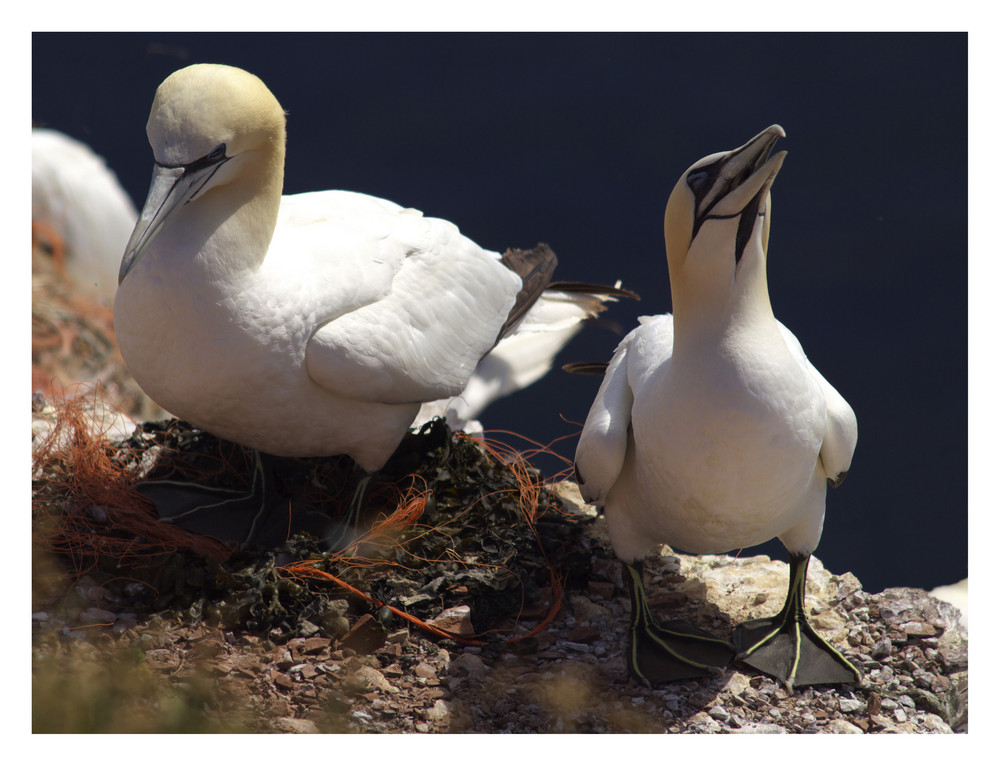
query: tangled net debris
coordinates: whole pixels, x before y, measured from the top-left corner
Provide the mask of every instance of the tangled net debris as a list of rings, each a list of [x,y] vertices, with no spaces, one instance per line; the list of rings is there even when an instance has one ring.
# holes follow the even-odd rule
[[[109,607],[172,612],[187,618],[283,636],[298,635],[305,623],[321,626],[344,614],[344,601],[352,614],[371,613],[388,627],[414,626],[432,635],[468,643],[522,639],[541,629],[558,610],[565,581],[586,578],[588,547],[582,528],[589,518],[566,511],[528,460],[549,447],[530,443],[518,451],[495,434],[476,439],[434,420],[406,437],[370,492],[359,534],[331,551],[307,524],[295,528],[301,517],[338,522],[357,488],[359,473],[349,457],[280,460],[278,493],[290,509],[306,509],[306,515],[289,512],[287,529],[277,545],[254,545],[243,550],[159,519],[151,503],[134,489],[136,483],[151,476],[172,475],[220,486],[246,486],[252,462],[248,450],[177,421],[141,424],[128,439],[117,440],[103,431],[98,413],[108,408],[99,390],[88,396],[37,404],[36,414],[51,425],[33,446],[33,524],[35,549],[55,555],[69,581],[89,572],[117,602]],[[430,624],[435,616],[455,606],[468,607],[473,631],[460,633]],[[519,628],[519,617],[531,616],[531,629]]]

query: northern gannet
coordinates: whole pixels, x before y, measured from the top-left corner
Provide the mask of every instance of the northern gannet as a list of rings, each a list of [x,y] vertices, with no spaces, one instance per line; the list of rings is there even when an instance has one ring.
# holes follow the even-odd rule
[[[136,223],[137,214],[133,203],[103,159],[87,145],[56,130],[36,127],[31,134],[32,162],[32,226],[46,228],[60,238],[65,249],[67,270],[78,287],[110,303],[114,298],[118,268],[122,252]]]
[[[575,326],[599,311],[614,289],[549,282],[556,258],[547,247],[498,254],[479,247],[450,223],[375,197],[340,190],[282,196],[285,148],[285,112],[260,78],[235,67],[199,63],[172,73],[157,89],[146,128],[155,163],[149,194],[121,261],[114,313],[117,339],[127,366],[143,390],[164,409],[209,432],[270,455],[297,457],[347,454],[369,473],[385,465],[424,403],[460,395],[483,358],[503,338],[530,328],[540,313],[555,310],[561,321]],[[220,509],[209,494],[202,501]]]
[[[637,679],[651,684],[706,674],[732,657],[728,643],[680,622],[657,623],[647,605],[642,584],[642,557],[664,542],[692,553],[721,553],[779,538],[790,553],[790,581],[785,605],[776,617],[745,622],[734,633],[738,661],[794,685],[858,682],[858,671],[808,624],[804,604],[805,571],[822,533],[827,485],[838,486],[849,469],[857,439],[857,420],[849,405],[809,362],[794,335],[775,319],[769,300],[765,270],[770,218],[770,189],[786,153],[769,154],[784,130],[774,124],[734,151],[713,154],[695,163],[682,175],[668,199],[664,227],[673,313],[646,318],[617,346],[580,436],[574,463],[583,498],[604,509],[615,554],[625,563],[632,600],[628,666]]]

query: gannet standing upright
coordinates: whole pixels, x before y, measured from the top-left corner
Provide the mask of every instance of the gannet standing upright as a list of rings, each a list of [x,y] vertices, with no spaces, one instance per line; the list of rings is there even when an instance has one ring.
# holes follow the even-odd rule
[[[477,246],[452,224],[378,198],[341,190],[282,196],[286,135],[284,110],[260,78],[235,67],[199,63],[172,73],[157,89],[146,128],[156,162],[148,196],[122,259],[114,311],[116,337],[126,364],[143,390],[164,409],[211,433],[271,455],[298,457],[348,454],[367,472],[381,468],[398,446],[423,403],[459,395],[484,356],[504,337],[528,326],[539,306],[578,323],[599,311],[613,288],[576,291],[566,283],[549,283],[556,256],[546,248],[500,255]],[[202,507],[221,508],[208,488],[201,488]]]
[[[857,420],[849,405],[811,365],[794,335],[775,319],[769,300],[765,270],[770,218],[770,189],[786,153],[769,154],[784,130],[775,124],[736,150],[706,156],[681,175],[667,202],[664,224],[673,313],[645,318],[618,346],[585,423],[576,452],[576,473],[584,499],[604,509],[614,549],[629,576],[633,606],[628,661],[630,672],[646,684],[702,675],[728,660],[727,643],[681,622],[657,624],[646,602],[642,584],[642,559],[656,545],[666,543],[692,553],[721,553],[779,538],[790,553],[790,583],[785,605],[776,617],[742,623],[733,635],[740,661],[792,685],[857,682],[858,671],[809,626],[803,604],[807,565],[822,533],[827,483],[838,486],[850,466],[857,439]]]

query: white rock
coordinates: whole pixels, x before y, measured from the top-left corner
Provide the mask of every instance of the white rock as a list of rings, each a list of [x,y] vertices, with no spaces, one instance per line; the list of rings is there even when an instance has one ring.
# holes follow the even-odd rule
[[[823,728],[823,731],[834,734],[864,734],[863,730],[848,721],[841,719],[833,719],[829,725]]]
[[[437,699],[432,707],[424,711],[424,716],[430,721],[439,722],[446,719],[450,715],[450,710],[447,702],[442,699]]]

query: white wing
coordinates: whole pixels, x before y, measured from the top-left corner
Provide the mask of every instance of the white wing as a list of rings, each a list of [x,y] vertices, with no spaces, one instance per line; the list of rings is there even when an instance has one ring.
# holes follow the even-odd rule
[[[454,225],[380,199],[348,192],[328,191],[283,198],[279,236],[298,236],[302,242],[272,243],[272,251],[295,254],[294,261],[263,265],[278,279],[291,270],[302,272],[304,258],[315,276],[315,290],[322,294],[316,314],[316,328],[306,348],[306,367],[312,380],[326,389],[351,398],[388,403],[422,402],[460,393],[482,357],[491,349],[520,288],[520,278],[501,264],[499,254],[486,251],[462,235]]]
[[[602,507],[608,493],[617,479],[625,458],[634,395],[628,383],[628,354],[637,330],[633,330],[618,346],[606,371],[581,433],[575,456],[576,477],[583,497],[586,501]]]
[[[858,426],[855,414],[849,404],[839,393],[819,372],[807,358],[799,342],[792,332],[779,322],[779,326],[790,352],[815,378],[820,384],[824,395],[826,406],[826,429],[820,452],[820,457],[827,479],[836,486],[842,481],[851,464],[858,438]]]

